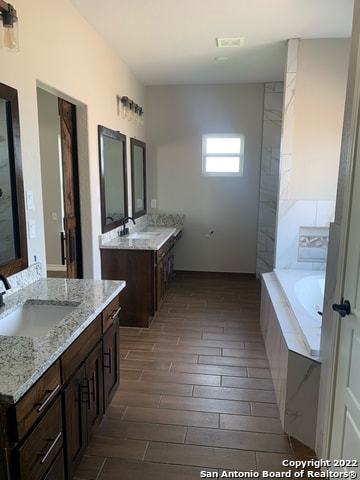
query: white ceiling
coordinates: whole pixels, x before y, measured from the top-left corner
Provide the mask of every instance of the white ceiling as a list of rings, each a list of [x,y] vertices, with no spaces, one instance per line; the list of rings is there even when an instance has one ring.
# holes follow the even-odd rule
[[[286,41],[291,38],[339,38],[351,36],[352,16],[354,0],[224,0],[148,0],[70,0],[81,14],[119,54],[122,59],[144,85],[264,82],[282,80],[285,65]],[[242,48],[216,48],[216,37],[244,37]],[[228,57],[227,61],[215,61],[220,56]]]

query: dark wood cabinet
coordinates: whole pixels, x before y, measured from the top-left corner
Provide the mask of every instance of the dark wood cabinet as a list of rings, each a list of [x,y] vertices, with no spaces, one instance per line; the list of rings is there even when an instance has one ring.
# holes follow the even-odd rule
[[[55,402],[33,431],[16,452],[15,456],[17,460],[18,471],[15,478],[26,480],[41,480],[51,465],[56,456],[62,448],[63,444],[63,430],[61,400],[59,396]]]
[[[156,274],[157,278],[156,287],[156,311],[164,298],[167,291],[170,285],[173,274],[174,262],[174,242],[173,237],[167,241],[163,247],[156,252]]]
[[[66,469],[69,474],[70,479],[75,467],[78,463],[86,450],[87,444],[87,436],[86,413],[83,402],[85,402],[83,389],[85,380],[85,365],[82,365],[77,371],[63,392],[64,408],[66,412],[65,423],[65,433],[66,450],[65,454],[66,464]]]
[[[64,389],[63,393],[65,416],[65,448],[66,468],[69,478],[71,478],[76,467],[85,451],[94,427],[100,423],[103,413],[102,372],[102,345],[100,341],[84,362],[80,365],[69,383]]]
[[[122,293],[122,310],[119,316],[120,320],[120,325],[124,326],[145,327],[149,327],[154,316],[170,284],[173,273],[174,243],[174,238],[170,237],[160,249],[156,250],[126,249],[101,249],[101,257],[102,279],[116,280],[121,279],[126,281],[126,287]]]
[[[155,262],[153,250],[130,250],[108,249],[101,249],[102,279],[115,280],[121,279],[126,281],[126,286],[122,293],[121,301],[122,305],[122,309],[119,316],[120,320],[120,325],[127,326],[148,327],[150,324],[155,313],[155,298],[154,294],[155,286],[154,268]]]
[[[104,399],[104,412],[106,411],[120,383],[120,361],[119,338],[119,319],[117,318],[104,335],[103,340],[103,377]]]
[[[85,451],[94,429],[100,422],[120,382],[119,347],[119,297],[117,296],[109,304],[90,324],[16,404],[12,406],[0,405],[0,480],[63,480],[72,478],[74,471]]]

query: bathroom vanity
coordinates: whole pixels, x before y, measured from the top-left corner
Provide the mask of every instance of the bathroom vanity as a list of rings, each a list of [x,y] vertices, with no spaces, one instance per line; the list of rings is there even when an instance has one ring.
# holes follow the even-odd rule
[[[0,480],[59,480],[71,478],[76,467],[86,449],[90,437],[95,427],[100,422],[119,383],[119,327],[120,293],[126,285],[124,281],[75,280],[63,279],[39,279],[5,299],[6,305],[0,310],[0,325],[22,305],[28,304],[53,308],[69,305],[73,307],[70,312],[64,310],[64,317],[46,331],[34,336],[0,335],[0,435],[1,447]]]
[[[103,279],[117,279],[122,278],[126,281],[127,287],[122,296],[123,310],[120,314],[120,324],[124,326],[145,327],[149,326],[170,284],[173,275],[174,261],[174,248],[176,241],[181,237],[182,227],[162,227],[152,225],[124,237],[114,237],[109,241],[101,243],[101,266]]]

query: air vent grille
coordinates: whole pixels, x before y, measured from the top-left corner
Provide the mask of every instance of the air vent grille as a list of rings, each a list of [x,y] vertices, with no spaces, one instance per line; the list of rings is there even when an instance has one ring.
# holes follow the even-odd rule
[[[216,40],[216,44],[218,48],[238,47],[236,48],[238,48],[242,46],[243,42],[243,37],[218,37]]]

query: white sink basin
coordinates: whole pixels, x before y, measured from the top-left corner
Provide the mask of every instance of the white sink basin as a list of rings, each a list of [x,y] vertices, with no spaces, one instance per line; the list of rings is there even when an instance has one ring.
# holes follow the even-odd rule
[[[26,302],[7,315],[0,319],[0,335],[9,336],[14,336],[37,337],[44,335],[76,308],[80,304],[58,304],[54,305],[46,302],[34,300]]]
[[[161,234],[160,232],[135,232],[133,233],[128,235],[127,238],[130,239],[151,239]]]

